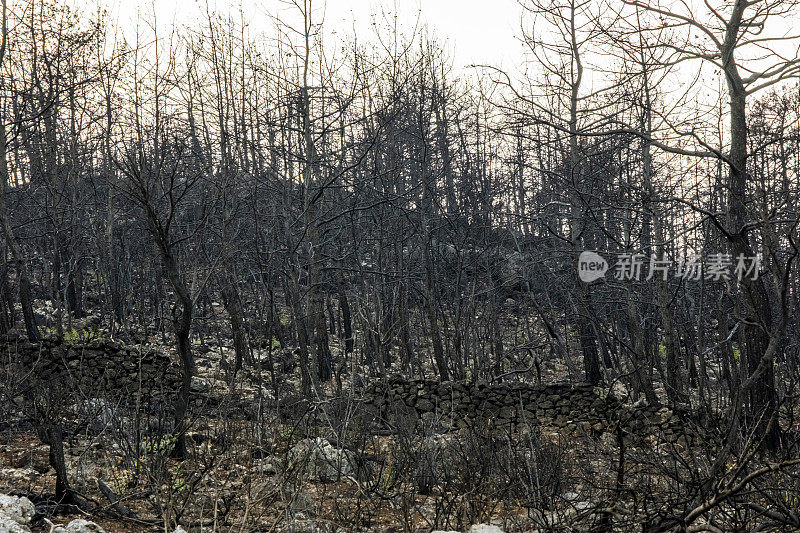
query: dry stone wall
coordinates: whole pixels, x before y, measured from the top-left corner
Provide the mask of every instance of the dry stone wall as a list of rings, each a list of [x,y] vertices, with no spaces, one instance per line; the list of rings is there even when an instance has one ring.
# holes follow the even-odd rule
[[[433,380],[411,380],[396,376],[368,384],[358,397],[379,423],[396,424],[400,420],[433,423],[453,428],[472,426],[514,430],[523,425],[534,425],[558,429],[562,434],[595,436],[620,429],[630,437],[654,435],[670,442],[683,441],[690,445],[694,439],[713,437],[702,430],[720,425],[708,420],[697,420],[696,415],[685,410],[639,404],[629,405],[621,398],[588,384],[537,384],[521,382],[495,383],[440,382]],[[46,339],[36,345],[20,337],[0,337],[0,365],[12,368],[16,374],[38,386],[60,385],[87,391],[110,391],[124,395],[140,391],[146,394],[177,391],[179,386],[179,369],[164,352],[133,346],[123,346],[107,339],[99,339],[88,343],[72,344]]]
[[[695,439],[708,436],[699,434],[701,425],[688,411],[648,405],[643,403],[631,405],[602,389],[586,384],[555,383],[542,385],[521,382],[488,384],[484,383],[446,382],[441,383],[431,380],[407,380],[400,378],[392,378],[372,385],[365,392],[365,401],[374,407],[379,418],[391,424],[404,417],[411,417],[421,421],[437,422],[452,427],[479,426],[515,430],[521,425],[535,425],[559,429],[566,434],[595,436],[619,428],[629,437],[655,436],[667,441],[692,444]]]
[[[152,349],[141,349],[135,346],[122,346],[108,339],[99,339],[84,343],[66,343],[52,339],[45,339],[38,343],[31,343],[22,337],[7,336],[0,339],[0,365],[9,367],[16,376],[29,382],[35,386],[62,386],[79,387],[85,390],[101,390],[130,393],[141,389],[146,392],[161,390],[175,390],[179,381],[179,375],[169,356]]]

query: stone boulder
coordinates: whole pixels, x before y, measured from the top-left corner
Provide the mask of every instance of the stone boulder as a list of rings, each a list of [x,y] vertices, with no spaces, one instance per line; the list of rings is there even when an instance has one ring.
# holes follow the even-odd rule
[[[473,525],[469,528],[468,533],[504,533],[502,529],[496,525],[480,524],[476,524],[478,525]]]
[[[301,475],[310,479],[319,480],[323,482],[336,481],[342,477],[355,476],[357,472],[357,464],[355,452],[334,447],[325,439],[318,437],[314,439],[304,439],[296,444],[288,453],[288,463],[290,469],[298,469]]]
[[[104,529],[96,523],[83,519],[74,519],[65,526],[59,526],[54,529],[52,533],[105,533]]]
[[[0,533],[30,533],[30,529],[26,526],[21,525],[14,521],[6,515],[0,513]]]
[[[27,526],[35,514],[35,508],[32,502],[28,498],[4,495],[0,494],[0,532],[5,533],[27,533],[29,530]]]

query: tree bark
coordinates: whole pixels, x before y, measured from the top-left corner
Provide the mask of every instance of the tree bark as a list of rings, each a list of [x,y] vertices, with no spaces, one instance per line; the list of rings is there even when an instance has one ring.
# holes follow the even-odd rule
[[[726,31],[725,38],[720,49],[728,90],[730,117],[729,188],[728,240],[731,253],[735,260],[737,256],[751,257],[755,254],[747,234],[747,190],[748,178],[747,163],[748,157],[746,99],[747,93],[734,56],[739,32],[745,9],[751,4],[746,0],[736,0]],[[749,377],[755,375],[760,365],[764,367],[755,386],[749,390],[746,400],[746,417],[751,425],[756,424],[759,429],[758,434],[765,436],[764,445],[769,449],[776,449],[779,443],[779,426],[776,419],[767,430],[767,425],[777,413],[777,393],[775,389],[773,361],[762,358],[769,344],[772,316],[768,295],[762,279],[753,280],[745,277],[740,285],[739,298],[739,308],[747,321],[744,325],[744,353]]]
[[[242,310],[238,288],[236,284],[235,275],[231,272],[230,267],[225,267],[226,270],[222,284],[222,295],[224,304],[230,320],[233,339],[235,356],[234,367],[230,377],[229,387],[234,388],[237,373],[242,369],[243,361],[249,361],[250,357],[249,350],[249,345],[243,322],[244,322]]]

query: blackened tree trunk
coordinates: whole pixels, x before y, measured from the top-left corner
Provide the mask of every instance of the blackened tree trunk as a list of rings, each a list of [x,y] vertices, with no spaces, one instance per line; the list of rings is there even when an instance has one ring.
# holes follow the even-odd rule
[[[728,200],[729,210],[727,236],[732,257],[751,257],[755,255],[748,236],[746,209],[748,176],[747,167],[748,156],[746,100],[747,92],[739,72],[734,55],[745,9],[751,4],[745,0],[736,0],[726,30],[725,39],[720,47],[728,91],[730,115],[729,194]],[[744,353],[749,377],[754,378],[754,384],[746,393],[746,417],[749,423],[758,426],[757,434],[764,435],[764,445],[769,449],[776,449],[779,443],[779,426],[777,422],[777,395],[774,382],[773,360],[762,357],[767,353],[772,325],[772,314],[766,289],[763,280],[744,277],[740,286],[738,305],[745,318],[744,331]]]
[[[7,156],[5,148],[7,144],[7,136],[6,125],[9,121],[6,115],[6,109],[2,108],[0,119],[0,224],[6,242],[12,257],[18,284],[18,290],[24,324],[28,338],[31,342],[37,342],[40,337],[33,310],[30,285],[30,280],[26,263],[23,253],[18,243],[8,216],[6,196],[9,177]],[[2,41],[0,45],[0,66],[5,56],[7,37],[6,2],[2,1]]]
[[[342,317],[342,327],[344,335],[345,347],[345,353],[348,354],[352,353],[354,346],[354,342],[352,320],[352,315],[348,298],[343,274],[339,273],[337,280],[338,281],[337,285],[339,304]]]
[[[56,476],[55,499],[59,504],[71,504],[76,503],[75,496],[70,486],[68,478],[63,446],[63,429],[60,423],[50,423],[40,429],[40,439],[49,446],[49,464],[54,469]]]
[[[222,291],[223,303],[230,319],[234,346],[235,358],[234,367],[230,377],[230,385],[232,389],[235,384],[236,374],[241,371],[244,361],[249,361],[249,345],[244,325],[244,320],[238,287],[236,285],[235,274],[231,272],[231,267],[226,267],[226,271],[222,285]]]
[[[178,353],[181,364],[181,380],[180,389],[176,400],[174,416],[174,433],[176,441],[173,453],[174,457],[183,458],[187,456],[186,440],[187,420],[191,382],[195,369],[194,361],[190,341],[190,335],[193,317],[193,302],[188,287],[179,270],[170,247],[160,246],[163,264],[178,301],[180,309],[174,319],[174,324]]]

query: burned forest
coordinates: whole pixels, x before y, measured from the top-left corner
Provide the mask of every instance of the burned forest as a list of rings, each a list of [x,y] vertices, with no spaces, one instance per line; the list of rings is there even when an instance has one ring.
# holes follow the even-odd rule
[[[0,533],[401,532],[800,532],[800,4],[797,0],[505,0],[496,2],[323,0],[99,2],[84,0],[0,0]]]

